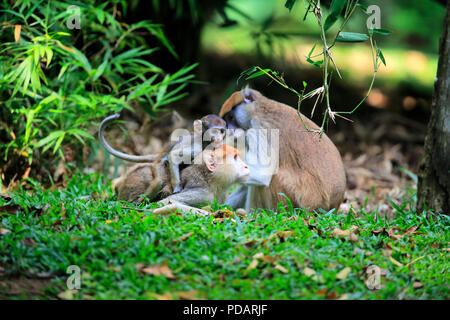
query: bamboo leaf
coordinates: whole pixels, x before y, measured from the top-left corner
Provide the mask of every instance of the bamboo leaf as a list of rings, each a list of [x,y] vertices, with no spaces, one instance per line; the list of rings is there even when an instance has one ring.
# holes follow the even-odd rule
[[[360,33],[348,32],[340,32],[336,39],[337,42],[363,42],[369,39],[368,35]]]
[[[285,7],[290,11],[291,11],[295,3],[295,0],[287,0],[285,4]]]
[[[337,21],[343,10],[345,6],[346,2],[346,0],[333,0],[330,7],[330,12],[325,21],[324,28],[325,32],[326,31]]]

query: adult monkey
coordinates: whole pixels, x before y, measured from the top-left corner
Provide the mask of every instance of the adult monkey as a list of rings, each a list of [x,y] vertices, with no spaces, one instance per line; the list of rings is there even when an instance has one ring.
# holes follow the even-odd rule
[[[278,129],[279,135],[279,157],[278,169],[270,171],[267,167],[255,165],[252,167],[247,158],[254,157],[255,150],[249,149],[246,154],[246,161],[250,168],[250,177],[247,184],[240,187],[228,197],[227,204],[234,208],[244,207],[248,210],[252,208],[276,208],[277,204],[286,199],[280,193],[284,194],[291,200],[294,207],[305,207],[312,210],[320,208],[327,210],[338,207],[343,200],[346,184],[346,178],[343,163],[338,150],[329,138],[324,133],[320,139],[318,134],[307,131],[296,110],[289,106],[267,98],[255,90],[247,88],[232,94],[225,102],[221,108],[219,114],[227,123],[228,129],[244,129],[247,133],[247,146],[256,144],[254,140],[250,143],[248,134],[251,129]],[[303,120],[310,129],[320,129],[313,121],[302,115]],[[269,138],[268,143],[271,149],[274,140]]]

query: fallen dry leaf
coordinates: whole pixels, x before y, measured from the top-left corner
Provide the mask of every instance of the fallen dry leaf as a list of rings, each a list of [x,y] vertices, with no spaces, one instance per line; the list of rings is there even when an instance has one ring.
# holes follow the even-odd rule
[[[383,232],[384,230],[385,232],[385,228],[384,227],[380,227],[380,228],[373,230],[369,230],[374,234],[378,234]]]
[[[308,276],[312,276],[316,274],[316,271],[310,268],[306,267],[303,269],[303,273],[307,276],[310,277]]]
[[[171,242],[174,243],[181,241],[184,241],[190,237],[194,234],[193,232],[189,232],[189,233],[184,234]]]
[[[264,257],[264,254],[261,252],[257,253],[253,256],[253,258],[258,259]]]
[[[175,279],[174,275],[172,273],[171,269],[166,265],[150,265],[152,266],[148,266],[140,268],[140,271],[146,274],[157,276],[162,275],[169,279]]]
[[[15,25],[14,34],[15,42],[17,43],[19,41],[21,32],[21,25]]]
[[[250,249],[254,246],[258,244],[262,245],[260,246],[265,246],[265,245],[267,241],[266,239],[254,239],[247,241],[243,243],[246,248],[249,249]]]
[[[332,291],[327,293],[326,292],[325,298],[329,300],[333,300],[337,298],[338,297],[338,293],[336,291]]]
[[[108,266],[107,268],[112,271],[117,272],[121,272],[122,270],[123,269],[119,266]]]
[[[34,247],[38,244],[31,238],[25,238],[21,240],[22,244],[24,244],[26,246],[30,247]]]
[[[159,294],[153,293],[149,293],[147,294],[157,300],[173,300],[172,295],[169,293]]]
[[[322,275],[314,275],[310,278],[314,281],[316,281],[320,283],[325,283],[325,281]]]
[[[327,264],[326,267],[327,268],[331,269],[335,269],[338,265],[339,264],[335,262],[331,262]]]
[[[176,293],[180,299],[187,300],[199,300],[198,296],[197,298],[198,292],[197,290],[190,290],[188,291],[180,292],[176,292]]]
[[[236,215],[241,218],[245,218],[247,217],[247,213],[245,209],[241,208],[240,208],[236,210]]]
[[[229,218],[233,217],[233,212],[230,210],[226,209],[222,209],[217,211],[212,214],[214,218]]]
[[[4,228],[0,228],[0,235],[5,235],[11,232],[10,230]]]
[[[278,255],[274,255],[276,256],[264,256],[259,258],[260,260],[265,262],[268,263],[275,263],[275,261],[279,260],[280,256]]]
[[[76,290],[67,290],[62,292],[57,295],[58,298],[64,300],[73,300],[74,298],[74,294],[78,291]]]
[[[278,264],[275,264],[275,269],[276,269],[282,272],[283,273],[288,273],[288,270],[284,267]]]
[[[426,256],[422,256],[417,258],[416,258],[410,262],[405,265],[405,267],[407,267],[421,259],[425,257]]]
[[[359,241],[358,240],[358,237],[355,233],[351,232],[349,236],[349,241],[354,243],[355,242]]]
[[[200,209],[210,212],[211,213],[212,213],[212,209],[211,206],[207,205],[209,206],[205,206]]]
[[[415,280],[413,284],[413,288],[415,289],[419,289],[423,287],[423,285],[419,280]]]
[[[31,167],[28,167],[22,177],[22,179],[24,179],[28,178],[29,174],[31,170]],[[23,186],[25,183],[25,181],[23,181],[22,184]]]
[[[351,272],[351,268],[349,267],[345,267],[345,268],[340,271],[340,272],[336,274],[336,278],[340,280],[345,280]]]
[[[389,256],[389,259],[391,262],[399,267],[404,267],[404,265],[395,259],[391,256]]]
[[[257,259],[253,259],[252,261],[247,268],[247,270],[251,270],[256,268],[258,264],[259,263]]]
[[[330,236],[332,237],[336,236],[341,239],[347,239],[351,242],[357,242],[358,240],[358,238],[356,234],[357,233],[359,232],[357,226],[352,225],[350,228],[351,229],[343,230],[336,228],[335,227]]]
[[[325,295],[327,293],[328,289],[324,288],[325,289],[322,289],[316,292],[316,294],[321,295]]]
[[[282,242],[286,241],[286,239],[290,236],[295,236],[298,234],[294,231],[290,231],[289,230],[285,231],[278,231],[273,234],[269,236],[268,240],[270,240],[274,238],[278,238]]]

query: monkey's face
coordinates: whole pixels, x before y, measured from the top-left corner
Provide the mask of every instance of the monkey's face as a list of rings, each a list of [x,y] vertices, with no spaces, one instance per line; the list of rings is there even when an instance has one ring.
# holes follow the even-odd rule
[[[213,152],[209,151],[203,151],[203,159],[207,168],[220,184],[227,185],[246,181],[250,174],[249,168],[239,155],[238,151],[234,148],[223,144],[222,148],[217,149]]]
[[[245,103],[245,102],[235,106],[229,111],[224,115],[224,120],[226,121],[228,129],[232,129],[234,130],[240,128],[246,130],[251,127],[251,114],[254,107],[254,103]]]
[[[211,128],[206,130],[204,134],[203,139],[205,141],[211,141],[213,145],[213,146],[217,147],[221,145],[223,142],[226,132],[226,131],[225,127],[221,127],[219,128]]]
[[[235,171],[236,182],[245,182],[248,178],[250,173],[249,169],[247,165],[241,158],[239,155],[235,154],[232,161],[234,162],[233,167],[234,165]]]
[[[250,174],[249,169],[247,165],[237,153],[233,155],[228,155],[225,159],[225,163],[221,166],[219,174],[223,175],[228,182],[233,183],[241,183],[245,182],[248,178]]]

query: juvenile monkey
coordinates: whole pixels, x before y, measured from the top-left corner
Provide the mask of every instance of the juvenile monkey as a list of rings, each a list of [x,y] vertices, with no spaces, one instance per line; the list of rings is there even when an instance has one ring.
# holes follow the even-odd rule
[[[194,208],[208,203],[212,203],[215,198],[220,204],[225,201],[228,190],[233,184],[243,182],[249,177],[249,168],[240,157],[238,150],[233,147],[227,145],[223,145],[215,150],[205,150],[197,156],[202,158],[201,164],[194,163],[182,171],[181,178],[183,188],[181,192],[169,196],[161,201],[165,206],[154,210],[154,214],[164,214],[171,213],[178,209],[185,211],[190,211],[207,214],[204,211]]]
[[[102,144],[108,152],[117,157],[124,160],[141,163],[150,162],[168,162],[170,171],[170,182],[175,193],[181,191],[180,168],[181,164],[186,165],[190,164],[193,159],[210,145],[214,149],[222,144],[226,131],[226,122],[218,116],[213,114],[205,116],[199,120],[195,120],[193,126],[193,133],[185,136],[181,136],[178,141],[170,145],[158,154],[138,156],[126,154],[114,149],[106,142],[103,132],[106,124],[120,117],[120,114],[115,114],[104,119],[100,125],[99,132],[99,138]],[[136,175],[143,170],[149,170],[153,166],[133,167]]]
[[[160,186],[154,184],[152,172],[150,165],[153,165],[159,174],[159,178],[167,180],[168,172],[168,167],[161,163],[138,165],[118,181],[115,186],[119,200],[136,201],[140,195],[150,193],[148,198],[158,201],[160,200],[164,207],[155,209],[154,214],[167,214],[173,212],[177,209],[202,213],[206,213],[194,207],[208,203],[212,203],[216,198],[218,202],[225,202],[226,194],[231,185],[245,181],[249,175],[249,171],[248,167],[239,156],[238,150],[228,145],[223,145],[215,150],[205,150],[197,156],[202,160],[199,164],[195,163],[184,169],[181,174],[181,179],[183,190],[176,194],[170,194],[170,190],[164,188],[160,192]],[[153,198],[156,194],[157,198]]]
[[[130,202],[135,201],[142,201],[144,196],[152,201],[158,201],[165,198],[173,193],[173,190],[170,181],[167,163],[154,162],[152,163],[148,163],[138,164],[130,168],[123,176],[113,180],[112,184],[119,200],[125,200]]]
[[[181,136],[178,141],[174,143],[161,153],[162,161],[168,161],[170,170],[170,180],[174,190],[174,194],[182,190],[180,175],[181,170],[193,161],[197,155],[208,148],[214,149],[222,145],[226,132],[226,123],[223,119],[216,115],[211,114],[201,118],[200,120],[195,120],[193,124],[193,133],[187,136]]]
[[[229,129],[242,129],[248,132],[252,129],[274,129],[279,131],[279,155],[278,170],[268,171],[266,167],[256,164],[252,166],[248,158],[255,155],[255,149],[247,151],[245,160],[250,167],[250,176],[248,180],[253,185],[243,185],[228,198],[227,202],[232,208],[244,207],[248,210],[252,208],[275,208],[279,202],[285,200],[281,193],[290,198],[294,207],[305,207],[313,210],[320,208],[327,210],[338,208],[343,199],[346,185],[346,178],[341,156],[332,142],[324,133],[321,138],[315,133],[307,132],[296,110],[289,106],[267,98],[257,91],[246,88],[240,91],[233,93],[221,108],[219,115],[224,118]],[[302,114],[303,120],[309,128],[318,129],[317,125]],[[269,149],[273,141],[268,140]]]

